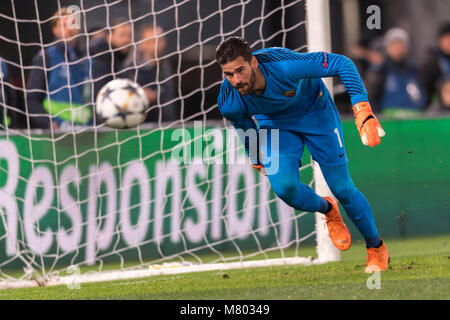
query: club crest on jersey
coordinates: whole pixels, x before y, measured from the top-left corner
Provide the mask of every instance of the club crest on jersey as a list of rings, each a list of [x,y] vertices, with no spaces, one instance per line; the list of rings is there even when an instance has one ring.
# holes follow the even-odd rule
[[[322,63],[323,68],[328,68],[328,56],[326,52],[323,52],[323,65]]]
[[[296,91],[294,90],[289,90],[285,92],[284,95],[284,96],[289,97],[294,97],[296,95]]]

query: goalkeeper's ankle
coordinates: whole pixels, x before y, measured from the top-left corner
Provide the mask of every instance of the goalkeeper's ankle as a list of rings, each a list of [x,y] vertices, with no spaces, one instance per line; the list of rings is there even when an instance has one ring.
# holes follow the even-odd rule
[[[331,211],[332,207],[331,203],[326,200],[323,198],[321,198],[321,202],[320,207],[318,211],[319,212],[325,214],[329,213]]]
[[[379,248],[383,243],[382,239],[378,236],[377,237],[368,239],[365,239],[366,244],[366,248]]]

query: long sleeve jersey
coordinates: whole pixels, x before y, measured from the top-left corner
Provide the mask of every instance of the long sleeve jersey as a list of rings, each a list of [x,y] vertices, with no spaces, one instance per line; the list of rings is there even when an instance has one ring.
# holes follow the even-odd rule
[[[321,131],[321,125],[313,121],[304,121],[304,119],[314,119],[314,112],[321,112],[327,105],[327,101],[333,101],[324,83],[320,78],[338,76],[344,85],[349,95],[353,105],[362,101],[368,101],[367,93],[360,76],[353,62],[348,58],[342,55],[323,52],[307,53],[300,53],[284,48],[268,48],[254,52],[253,55],[257,58],[259,67],[266,81],[265,91],[261,94],[250,94],[243,97],[225,78],[222,84],[218,98],[218,107],[223,116],[229,120],[235,128],[245,131],[249,129],[258,129],[252,117],[257,121],[258,127],[274,128],[290,130],[306,130],[312,133]],[[248,144],[243,141],[248,154]]]

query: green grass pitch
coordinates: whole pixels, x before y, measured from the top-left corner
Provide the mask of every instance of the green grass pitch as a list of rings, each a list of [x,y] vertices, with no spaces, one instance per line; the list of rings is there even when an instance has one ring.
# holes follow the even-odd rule
[[[391,263],[388,271],[381,273],[381,289],[369,289],[366,285],[369,275],[363,273],[365,253],[364,245],[361,241],[355,242],[348,251],[342,253],[342,261],[322,265],[302,266],[261,267],[237,270],[205,272],[151,277],[124,281],[82,284],[80,288],[71,290],[64,286],[0,290],[0,299],[189,299],[279,299],[283,300],[290,299],[450,299],[450,234],[432,237],[414,238],[386,241],[391,257]],[[314,255],[314,248],[310,247],[302,249],[305,255]]]

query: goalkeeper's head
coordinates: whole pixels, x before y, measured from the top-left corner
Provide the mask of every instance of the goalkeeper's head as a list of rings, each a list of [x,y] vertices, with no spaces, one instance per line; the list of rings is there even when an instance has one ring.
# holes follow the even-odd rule
[[[216,49],[216,60],[220,65],[227,79],[234,88],[237,89],[240,94],[245,96],[258,90],[255,85],[257,74],[259,72],[257,59],[253,56],[247,41],[239,37],[231,37],[222,41]]]
[[[245,39],[238,37],[233,36],[226,39],[221,42],[218,46],[216,50],[216,60],[221,66],[236,59],[239,57],[243,57],[247,62],[251,63],[252,58],[253,56],[250,48],[248,43]]]

